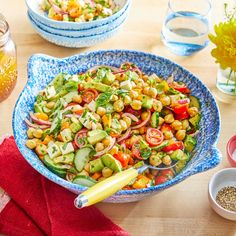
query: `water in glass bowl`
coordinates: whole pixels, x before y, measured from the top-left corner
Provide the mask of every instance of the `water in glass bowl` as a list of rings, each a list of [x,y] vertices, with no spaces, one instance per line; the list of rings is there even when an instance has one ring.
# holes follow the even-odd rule
[[[168,15],[163,25],[161,35],[162,40],[167,47],[169,47],[172,52],[178,55],[185,56],[190,55],[202,49],[207,46],[208,42],[209,22],[207,18],[197,13],[193,12],[183,11],[172,13]]]

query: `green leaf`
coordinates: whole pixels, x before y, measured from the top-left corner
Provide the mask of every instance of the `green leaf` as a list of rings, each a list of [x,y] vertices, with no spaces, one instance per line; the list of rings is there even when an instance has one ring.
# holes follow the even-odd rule
[[[105,93],[101,93],[98,97],[96,101],[96,105],[97,107],[102,106],[104,106],[110,102],[108,101],[110,101],[113,94],[112,92],[107,92]]]

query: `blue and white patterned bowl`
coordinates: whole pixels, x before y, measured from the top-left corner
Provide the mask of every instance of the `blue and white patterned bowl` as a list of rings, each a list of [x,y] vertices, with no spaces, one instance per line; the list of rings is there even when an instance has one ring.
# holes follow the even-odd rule
[[[93,34],[89,36],[74,37],[60,36],[62,35],[53,34],[44,30],[32,20],[28,14],[28,16],[30,21],[33,27],[40,36],[46,40],[57,45],[72,48],[78,48],[89,47],[100,43],[106,40],[114,35],[121,27],[127,18],[127,16],[125,17],[121,23],[114,28],[105,32],[98,34]]]
[[[33,55],[28,62],[28,81],[15,106],[13,117],[13,126],[14,136],[19,150],[32,167],[44,176],[54,182],[77,194],[85,190],[85,187],[71,183],[59,177],[48,170],[42,163],[34,152],[28,149],[25,145],[27,138],[26,132],[27,127],[23,120],[29,116],[29,112],[32,110],[36,95],[58,74],[62,72],[73,74],[85,71],[94,66],[103,64],[104,65],[118,66],[125,61],[129,61],[137,64],[139,68],[148,74],[155,73],[161,77],[166,78],[173,74],[176,80],[185,82],[192,92],[192,94],[198,97],[201,103],[202,118],[200,124],[200,132],[198,135],[198,140],[196,150],[192,158],[185,168],[185,169],[171,180],[158,186],[153,186],[145,189],[129,190],[122,190],[104,201],[109,202],[117,203],[122,202],[131,202],[141,200],[148,196],[153,195],[184,180],[191,175],[205,171],[214,167],[220,163],[221,159],[221,155],[216,146],[218,140],[220,128],[220,116],[218,107],[212,95],[208,89],[199,79],[182,67],[164,58],[150,54],[141,52],[124,50],[111,50],[109,51],[101,51],[86,53],[62,59],[52,57],[40,54]]]
[[[114,29],[124,22],[124,21],[127,17],[129,12],[130,5],[131,4],[127,5],[127,10],[126,10],[116,19],[115,19],[112,21],[99,27],[81,30],[71,30],[59,29],[51,27],[42,23],[41,23],[34,18],[33,14],[28,11],[28,16],[30,21],[32,22],[44,31],[52,34],[61,36],[70,37],[86,37],[94,35],[106,33]]]
[[[101,19],[89,22],[79,22],[81,23],[76,22],[72,22],[58,21],[48,18],[46,13],[41,9],[40,8],[40,3],[44,0],[25,0],[28,10],[37,22],[39,22],[50,27],[66,30],[79,30],[92,29],[96,30],[96,28],[108,24],[117,19],[126,11],[128,10],[127,6],[130,4],[131,0],[115,0],[115,3],[120,6],[120,10],[114,14],[106,18]]]

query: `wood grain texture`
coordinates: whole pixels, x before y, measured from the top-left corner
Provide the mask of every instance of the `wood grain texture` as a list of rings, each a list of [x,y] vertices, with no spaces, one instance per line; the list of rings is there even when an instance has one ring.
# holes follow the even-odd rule
[[[59,57],[65,57],[82,52],[103,49],[134,49],[153,53],[170,59],[183,66],[189,70],[202,80],[208,87],[211,91],[216,92],[215,81],[217,66],[210,54],[212,44],[202,51],[190,57],[180,57],[173,54],[160,42],[160,32],[167,5],[167,0],[133,0],[131,11],[128,20],[122,29],[112,38],[103,43],[87,49],[68,49],[51,44],[38,36],[32,28],[26,16],[26,7],[23,1],[8,0],[1,2],[1,11],[7,18],[10,25],[12,36],[17,45],[18,53],[18,81],[13,93],[8,99],[0,104],[0,135],[7,133],[12,134],[11,122],[11,118],[14,105],[27,80],[27,61],[32,54],[37,53],[43,53]],[[220,217],[211,210],[208,203],[207,192],[208,183],[211,176],[218,170],[229,166],[226,157],[225,147],[227,142],[232,135],[236,133],[236,118],[235,100],[227,98],[227,103],[217,100],[221,112],[222,124],[221,134],[218,146],[223,155],[223,162],[216,168],[207,172],[193,176],[181,183],[155,196],[137,203],[123,204],[106,204],[102,203],[98,204],[98,208],[100,209],[116,223],[128,231],[131,235],[138,236],[146,235],[150,236],[159,235],[236,235],[236,224]],[[213,24],[223,19],[223,0],[213,1],[212,12],[212,22]]]

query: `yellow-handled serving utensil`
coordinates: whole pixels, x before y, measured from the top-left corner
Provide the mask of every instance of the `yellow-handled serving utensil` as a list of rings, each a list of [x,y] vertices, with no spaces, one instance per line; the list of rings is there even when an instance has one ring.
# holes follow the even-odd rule
[[[98,183],[91,187],[87,190],[82,193],[75,199],[74,203],[77,208],[81,208],[95,204],[107,198],[123,188],[125,186],[128,184],[135,178],[146,170],[148,169],[161,170],[173,168],[178,162],[177,162],[172,165],[167,167],[157,167],[151,166],[146,164],[137,169],[133,168],[128,169],[124,171],[118,173]]]

